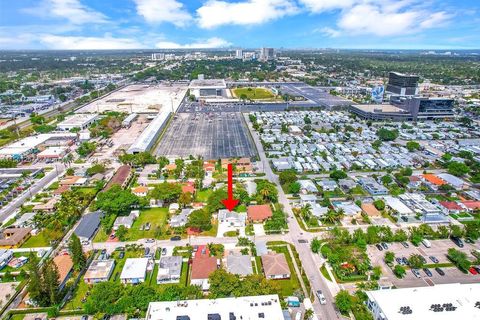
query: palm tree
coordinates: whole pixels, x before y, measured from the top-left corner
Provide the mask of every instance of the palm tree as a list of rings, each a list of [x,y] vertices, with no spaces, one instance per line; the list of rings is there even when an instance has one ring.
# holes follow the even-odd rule
[[[324,221],[328,223],[335,224],[337,221],[337,213],[333,210],[328,210],[326,214],[323,218]]]

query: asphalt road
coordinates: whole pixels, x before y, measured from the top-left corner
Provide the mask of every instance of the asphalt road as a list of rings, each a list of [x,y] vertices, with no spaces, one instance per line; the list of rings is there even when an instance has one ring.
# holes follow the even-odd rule
[[[55,178],[63,173],[65,169],[65,165],[58,163],[54,165],[56,169],[55,168],[49,172],[41,179],[32,186],[26,190],[12,201],[0,209],[0,220],[2,223],[6,219],[28,199],[32,197]]]
[[[320,266],[313,256],[309,243],[299,243],[297,239],[306,239],[311,240],[312,234],[303,231],[298,224],[295,218],[289,202],[281,186],[277,177],[270,168],[268,159],[266,156],[258,136],[253,129],[247,115],[244,116],[250,129],[259,154],[263,169],[266,174],[266,178],[277,185],[279,200],[288,216],[289,233],[288,234],[289,240],[295,247],[299,255],[304,270],[310,282],[313,291],[322,290],[327,301],[326,305],[321,305],[316,297],[312,302],[317,319],[338,319],[342,318],[339,312],[333,304],[334,298],[325,279],[319,270]]]

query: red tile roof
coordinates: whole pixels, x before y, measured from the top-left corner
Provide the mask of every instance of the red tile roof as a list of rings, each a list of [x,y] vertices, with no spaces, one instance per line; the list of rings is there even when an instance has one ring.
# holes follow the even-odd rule
[[[271,217],[273,213],[270,207],[270,205],[266,204],[264,205],[252,205],[248,207],[247,211],[248,219],[255,221],[262,221],[267,219]]]
[[[444,207],[449,210],[461,210],[463,209],[460,205],[455,202],[451,201],[440,201],[439,203]]]
[[[211,257],[207,246],[199,246],[197,251],[192,261],[192,268],[191,279],[207,279],[211,273],[217,270],[217,260],[215,257]],[[201,251],[205,249],[205,253],[203,255]]]
[[[123,165],[118,168],[118,169],[105,188],[105,190],[111,189],[110,188],[114,185],[118,185],[122,186],[131,174],[131,167],[128,165]]]
[[[429,182],[435,185],[439,186],[447,184],[445,181],[433,174],[424,174],[423,177]]]
[[[476,209],[480,209],[480,201],[474,201],[468,200],[470,201],[464,201],[462,202],[467,208],[475,210]]]

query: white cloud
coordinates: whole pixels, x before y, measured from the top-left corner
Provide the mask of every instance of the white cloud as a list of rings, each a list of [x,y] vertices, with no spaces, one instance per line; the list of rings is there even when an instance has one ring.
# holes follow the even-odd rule
[[[336,28],[327,27],[318,29],[319,31],[330,37],[337,37],[341,35],[372,35],[386,37],[417,33],[427,29],[440,27],[448,23],[453,16],[443,11],[436,11],[430,8],[423,2],[419,0],[381,0],[377,1],[371,0],[341,0],[337,2],[330,0],[300,0],[313,12],[320,12],[335,9],[340,9],[339,17],[336,24]]]
[[[274,20],[288,15],[292,15],[298,13],[298,9],[294,2],[290,0],[250,0],[234,3],[216,0],[209,0],[201,7],[197,9],[198,20],[200,27],[208,29],[224,25],[239,25],[246,26],[260,24]]]
[[[308,10],[314,13],[317,13],[337,9],[341,9],[350,7],[354,4],[358,2],[358,0],[299,0],[299,2],[303,4]]]
[[[192,17],[184,7],[182,3],[176,0],[134,0],[136,4],[137,13],[143,17],[148,23],[156,24],[157,23],[168,22],[180,27],[185,26],[188,22],[192,20]]]
[[[227,47],[233,44],[221,38],[214,37],[204,40],[199,40],[195,42],[187,44],[181,44],[173,42],[165,41],[161,41],[156,44],[156,48],[163,49],[197,49],[204,48],[202,49],[215,48],[220,48]]]
[[[90,23],[104,23],[108,22],[108,18],[102,13],[94,10],[89,7],[84,5],[78,0],[43,0],[39,6],[24,9],[21,11],[34,15],[42,17],[49,17],[65,19],[74,25],[80,25]]]
[[[68,36],[64,36],[45,34],[46,35],[41,35],[39,39],[41,43],[49,49],[64,50],[62,49],[75,50],[92,50],[96,49],[100,50],[113,49],[132,49],[143,48],[146,46],[136,40],[128,38],[115,38],[110,36],[98,37]]]

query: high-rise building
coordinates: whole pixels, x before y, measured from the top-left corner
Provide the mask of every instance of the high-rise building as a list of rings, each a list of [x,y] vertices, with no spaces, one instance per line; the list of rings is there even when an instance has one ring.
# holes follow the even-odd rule
[[[274,60],[275,58],[275,52],[273,48],[261,48],[260,53],[260,60],[263,61],[267,61]]]
[[[419,77],[414,75],[408,75],[396,72],[389,72],[389,79],[386,91],[395,94],[403,96],[414,95],[418,94],[418,83]]]
[[[237,49],[236,51],[235,58],[238,59],[243,59],[243,50],[241,49]]]
[[[165,54],[163,53],[152,53],[151,58],[152,61],[160,61],[165,59]]]

